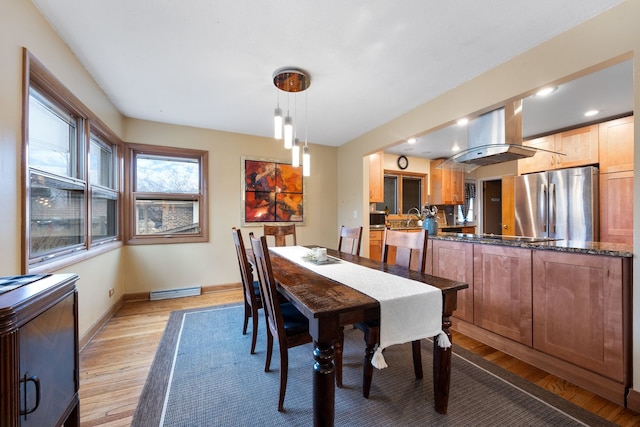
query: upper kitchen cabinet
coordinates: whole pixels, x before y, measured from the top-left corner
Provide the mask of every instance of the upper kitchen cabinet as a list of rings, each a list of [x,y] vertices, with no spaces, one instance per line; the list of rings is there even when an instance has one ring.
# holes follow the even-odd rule
[[[375,202],[380,203],[384,201],[384,155],[382,151],[369,155],[369,202],[371,203]]]
[[[599,137],[600,143],[599,147],[600,169],[600,173],[608,173],[629,171],[633,171],[634,143],[634,116],[629,116],[622,118],[609,121],[599,124]]]
[[[519,174],[590,165],[598,164],[599,148],[598,125],[592,125],[568,131],[550,135],[523,142],[524,145],[540,149],[534,156],[518,161],[518,170]]]
[[[430,204],[435,205],[455,205],[464,204],[464,171],[446,167],[440,167],[447,159],[432,160],[430,166]]]

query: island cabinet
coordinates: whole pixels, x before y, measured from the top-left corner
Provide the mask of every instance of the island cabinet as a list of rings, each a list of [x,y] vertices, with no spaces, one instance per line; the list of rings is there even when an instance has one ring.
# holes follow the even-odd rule
[[[0,294],[0,427],[16,426],[79,426],[79,374],[77,306],[76,274],[53,274]]]
[[[446,159],[431,160],[430,167],[430,204],[435,205],[455,205],[464,204],[464,171],[445,167],[439,167],[444,163]]]
[[[473,244],[452,241],[438,240],[434,239],[432,245],[432,252],[431,254],[433,266],[433,275],[466,283],[470,286],[468,288],[458,292],[457,297],[457,307],[453,314],[457,318],[464,320],[468,322],[473,322],[474,312],[473,248]]]
[[[473,303],[474,323],[478,326],[526,345],[532,346],[532,258],[530,249],[477,244],[473,249],[473,291],[474,296]]]
[[[533,312],[534,348],[541,351],[616,381],[623,382],[629,378],[630,373],[625,346],[625,340],[629,339],[628,313],[624,311],[623,268],[623,259],[613,257],[543,251],[533,251]]]

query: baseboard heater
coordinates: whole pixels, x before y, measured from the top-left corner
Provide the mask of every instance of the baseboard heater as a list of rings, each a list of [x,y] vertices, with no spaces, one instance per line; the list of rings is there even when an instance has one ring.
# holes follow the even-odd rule
[[[177,298],[191,296],[196,296],[201,294],[201,289],[200,285],[195,287],[191,287],[176,289],[165,290],[155,291],[150,292],[150,301],[159,300]]]

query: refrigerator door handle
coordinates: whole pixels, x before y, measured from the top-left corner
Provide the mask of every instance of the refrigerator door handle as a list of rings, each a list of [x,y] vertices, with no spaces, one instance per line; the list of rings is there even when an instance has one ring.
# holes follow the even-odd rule
[[[549,186],[549,225],[551,233],[556,233],[556,199],[555,184],[551,183]]]
[[[540,189],[539,210],[539,216],[541,220],[541,229],[542,233],[547,233],[547,206],[546,206],[548,198],[547,197],[547,189],[545,184],[542,184]]]

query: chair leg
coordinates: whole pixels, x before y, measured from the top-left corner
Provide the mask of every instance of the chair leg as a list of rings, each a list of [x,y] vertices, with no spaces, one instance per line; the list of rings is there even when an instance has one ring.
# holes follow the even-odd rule
[[[373,366],[371,363],[372,357],[374,353],[374,348],[378,340],[377,333],[374,334],[371,329],[366,331],[364,335],[365,343],[366,343],[364,364],[363,369],[363,390],[362,390],[364,398],[369,398],[370,391],[372,380],[373,370]]]
[[[273,341],[273,337],[269,329],[267,327],[267,338],[266,351],[265,372],[269,372],[270,368],[270,364],[272,355]]]
[[[412,342],[413,361],[414,367],[414,372],[417,379],[423,379],[423,373],[421,359],[421,355],[420,342],[421,341],[417,340]]]
[[[280,389],[278,407],[278,411],[282,412],[284,410],[283,405],[285,397],[288,375],[288,350],[286,346],[280,345]]]
[[[257,340],[258,324],[258,316],[257,309],[252,309],[252,340],[250,354],[255,354],[255,348]]]
[[[249,305],[245,300],[244,309],[244,317],[243,330],[242,334],[245,335],[247,331],[248,321],[248,319],[251,315],[251,310]]]
[[[338,341],[334,345],[334,358],[335,372],[336,384],[340,389],[343,385],[342,381],[343,373],[343,368],[342,364],[343,360],[343,353],[344,333],[344,329],[345,328],[341,327],[339,333],[339,337]]]

